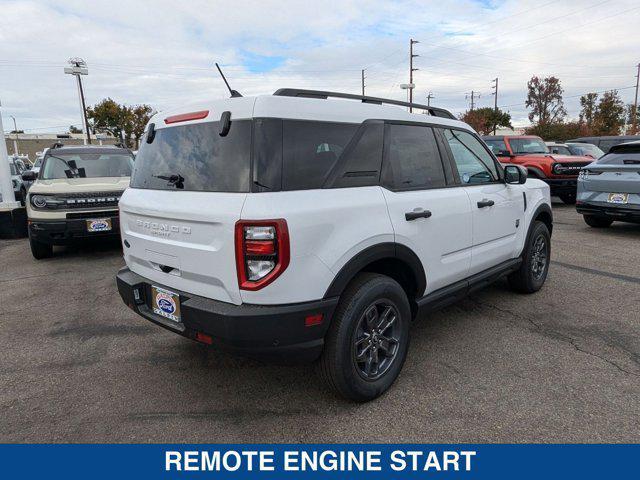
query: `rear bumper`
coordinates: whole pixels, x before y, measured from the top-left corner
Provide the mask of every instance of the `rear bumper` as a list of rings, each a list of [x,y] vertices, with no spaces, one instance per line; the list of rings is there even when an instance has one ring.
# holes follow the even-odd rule
[[[94,218],[109,218],[111,221],[111,230],[103,232],[87,232],[87,218],[51,220],[29,220],[29,233],[32,238],[40,242],[55,245],[65,245],[82,241],[94,238],[117,237],[119,234],[119,216],[101,215],[97,212]]]
[[[550,194],[554,195],[575,194],[577,186],[577,177],[575,178],[566,178],[562,179],[548,178],[543,179],[550,187]]]
[[[203,333],[211,337],[213,345],[232,350],[238,353],[261,358],[291,361],[313,361],[319,356],[323,348],[325,335],[329,326],[332,315],[338,302],[337,298],[295,304],[279,305],[235,305],[198,296],[168,288],[180,296],[181,323],[176,322],[155,314],[150,306],[152,301],[150,281],[125,267],[118,272],[116,279],[119,292],[124,302],[133,310],[144,318],[173,332],[195,340],[198,333]],[[305,317],[322,314],[322,324],[305,326]],[[134,289],[138,291],[141,298],[136,303]],[[154,282],[154,286],[164,287]]]
[[[577,212],[584,215],[591,215],[604,217],[616,220],[636,223],[640,223],[640,205],[628,204],[624,205],[620,205],[603,202],[578,202],[576,205]]]

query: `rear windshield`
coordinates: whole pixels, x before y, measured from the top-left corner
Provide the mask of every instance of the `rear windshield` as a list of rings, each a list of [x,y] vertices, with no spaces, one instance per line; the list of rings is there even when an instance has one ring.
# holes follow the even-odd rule
[[[636,153],[610,153],[605,155],[596,161],[597,164],[608,165],[640,165],[640,152]]]
[[[42,179],[87,178],[110,177],[130,177],[133,163],[132,156],[128,153],[113,152],[97,153],[84,153],[61,152],[54,154],[47,155],[41,176]]]
[[[150,144],[143,141],[137,154],[131,184],[135,188],[162,190],[177,190],[219,192],[248,192],[250,187],[251,137],[251,120],[237,120],[231,122],[231,127],[227,135],[222,138],[219,134],[219,122],[212,122],[164,128],[156,130],[154,139]]]

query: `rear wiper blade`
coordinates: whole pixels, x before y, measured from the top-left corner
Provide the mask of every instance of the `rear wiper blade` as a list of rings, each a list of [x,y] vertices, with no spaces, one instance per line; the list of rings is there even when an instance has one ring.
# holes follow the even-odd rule
[[[179,189],[184,189],[184,177],[178,174],[168,174],[166,175],[153,175],[153,177],[168,181],[167,182],[167,185],[172,185]]]

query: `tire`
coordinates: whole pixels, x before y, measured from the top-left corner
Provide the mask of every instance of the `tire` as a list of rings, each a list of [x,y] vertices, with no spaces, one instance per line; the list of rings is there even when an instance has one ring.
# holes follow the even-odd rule
[[[409,342],[409,328],[411,320],[411,312],[406,293],[396,281],[387,276],[371,273],[361,273],[347,287],[341,297],[325,340],[325,346],[319,361],[319,375],[332,390],[341,396],[357,402],[363,402],[373,400],[382,394],[391,386],[398,376],[406,358]]]
[[[53,246],[49,244],[43,243],[33,239],[30,235],[29,237],[29,241],[32,254],[35,259],[43,259],[52,257],[53,253]]]
[[[594,228],[605,228],[610,227],[614,220],[608,218],[591,215],[583,215],[584,220],[586,224]]]
[[[508,276],[508,282],[512,289],[521,293],[533,293],[539,290],[543,285],[546,279],[549,267],[551,250],[550,234],[546,225],[540,221],[536,221],[534,224],[523,253],[523,261],[519,269]]]
[[[564,195],[559,195],[559,197],[562,201],[564,203],[570,205],[574,205],[576,202],[576,194],[562,194]]]

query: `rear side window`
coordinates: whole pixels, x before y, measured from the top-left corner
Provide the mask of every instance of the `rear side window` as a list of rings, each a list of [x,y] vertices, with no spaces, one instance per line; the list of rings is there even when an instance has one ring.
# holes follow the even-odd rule
[[[322,187],[360,125],[355,124],[324,122],[288,120],[283,120],[282,131],[282,153],[283,157],[282,190],[293,190],[318,189]]]
[[[131,182],[132,187],[137,188],[163,190],[177,190],[219,192],[249,192],[250,178],[252,122],[248,120],[233,120],[229,132],[224,138],[219,135],[219,122],[212,122],[157,129],[152,144],[142,143],[137,155]]]
[[[436,188],[445,186],[445,178],[440,154],[432,128],[424,126],[390,124],[386,126],[383,183],[395,190],[403,190]]]

